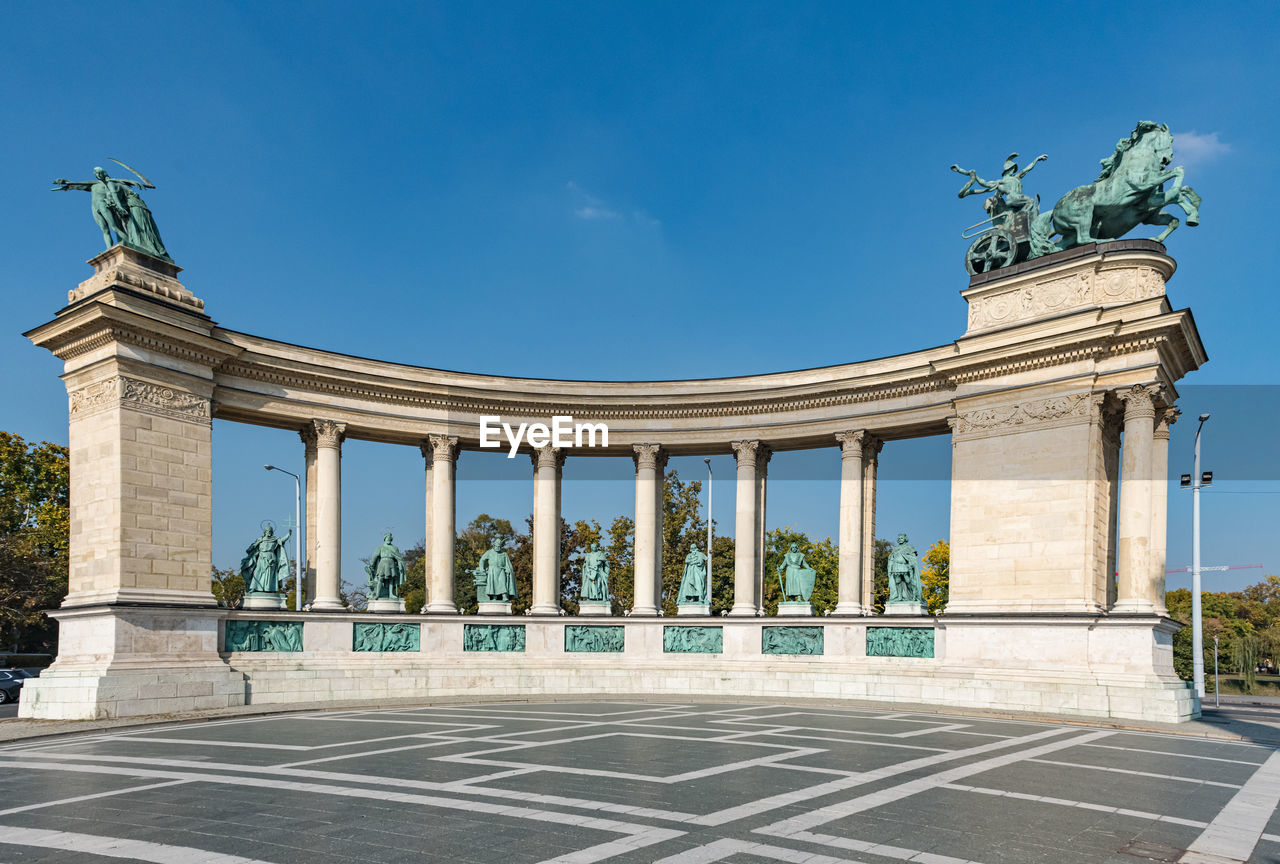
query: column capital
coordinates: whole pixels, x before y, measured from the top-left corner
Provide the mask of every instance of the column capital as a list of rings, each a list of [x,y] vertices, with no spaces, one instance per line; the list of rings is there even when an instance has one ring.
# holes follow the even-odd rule
[[[529,454],[535,469],[546,466],[552,466],[558,469],[562,468],[567,457],[567,451],[563,448],[557,448],[550,445],[546,445],[535,449]]]
[[[425,439],[418,444],[421,455],[425,461],[427,470],[433,467],[434,459],[434,448],[429,440]]]
[[[339,449],[345,437],[346,424],[337,421],[313,419],[313,427],[318,447]],[[304,443],[307,438],[303,437]]]
[[[842,454],[842,459],[862,459],[864,444],[869,438],[869,433],[864,430],[850,430],[836,433],[834,437],[840,443]]]
[[[1154,434],[1154,438],[1158,440],[1168,440],[1170,436],[1170,426],[1177,421],[1177,419],[1181,412],[1178,408],[1170,406],[1157,410],[1155,419],[1156,419]]]
[[[304,452],[307,454],[314,454],[318,443],[318,437],[314,423],[313,424],[302,428],[298,433],[304,446]]]
[[[644,468],[656,470],[665,467],[667,460],[667,454],[660,444],[652,443],[640,443],[632,445],[634,462],[637,470]]]
[[[767,444],[762,442],[757,450],[756,457],[757,466],[762,470],[765,470],[772,456],[773,451],[772,447]]]
[[[428,442],[431,448],[433,463],[437,460],[448,462],[456,462],[458,457],[458,436],[434,435],[428,435]]]
[[[1146,418],[1155,416],[1155,407],[1154,403],[1159,393],[1158,389],[1154,386],[1135,385],[1118,393],[1119,398],[1124,402],[1124,414],[1125,420]]]
[[[757,440],[731,441],[731,446],[734,452],[734,457],[739,465],[750,464],[754,464],[757,460],[757,455],[761,447],[761,442]]]

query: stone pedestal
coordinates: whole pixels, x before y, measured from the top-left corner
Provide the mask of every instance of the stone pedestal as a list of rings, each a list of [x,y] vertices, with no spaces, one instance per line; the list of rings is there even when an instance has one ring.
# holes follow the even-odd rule
[[[478,615],[512,615],[512,604],[509,602],[493,601],[482,601],[478,603]]]
[[[890,616],[923,616],[927,614],[927,609],[923,604],[911,602],[912,603],[886,603],[884,614]]]
[[[811,603],[800,601],[786,601],[779,602],[777,612],[778,617],[813,617],[813,607]]]
[[[603,601],[581,600],[579,603],[579,616],[610,616],[612,613],[612,607],[610,601]]]
[[[287,610],[287,599],[286,594],[261,592],[246,593],[243,599],[242,608],[248,610]]]
[[[685,603],[677,605],[677,616],[701,616],[705,617],[711,615],[711,607],[709,603]]]
[[[405,607],[404,600],[400,598],[386,598],[384,599],[376,599],[368,601],[367,611],[374,613],[405,613]]]

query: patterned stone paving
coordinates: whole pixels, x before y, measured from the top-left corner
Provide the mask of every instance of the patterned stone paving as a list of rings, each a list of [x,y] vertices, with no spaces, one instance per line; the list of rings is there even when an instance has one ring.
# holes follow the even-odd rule
[[[461,705],[304,713],[137,727],[0,746],[0,862],[209,862],[215,864],[447,861],[452,863],[735,862],[981,864],[1188,862],[1280,862],[1280,753],[1268,746],[1100,728],[859,709],[769,705],[596,702]]]

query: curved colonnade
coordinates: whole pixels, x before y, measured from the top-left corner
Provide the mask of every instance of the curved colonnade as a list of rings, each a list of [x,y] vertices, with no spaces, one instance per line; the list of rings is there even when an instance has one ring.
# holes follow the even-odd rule
[[[278,613],[272,619],[302,621],[300,655],[224,650],[229,624],[252,616],[211,608],[211,418],[298,430],[306,447],[309,557],[315,568],[313,610],[339,609],[342,441],[352,438],[422,447],[426,479],[429,605],[425,616],[396,616],[419,627],[421,646],[414,657],[378,653],[377,675],[409,676],[399,695],[441,695],[485,685],[498,694],[637,692],[850,696],[1164,719],[1184,719],[1198,709],[1171,669],[1171,622],[1163,617],[1164,509],[1168,424],[1176,420],[1176,381],[1206,360],[1189,310],[1174,311],[1164,293],[1174,262],[1152,241],[1117,241],[1075,249],[970,280],[968,328],[954,343],[913,353],[819,369],[732,378],[655,382],[545,381],[423,369],[295,346],[218,327],[177,278],[178,268],[118,246],[92,260],[96,270],[54,320],[27,335],[65,360],[71,411],[72,491],[72,589],[61,611],[63,653],[22,710],[32,716],[134,713],[195,699],[267,701],[336,698],[334,680],[369,673],[373,659],[353,654],[351,630],[372,616]],[[491,626],[521,626],[521,652],[503,652],[504,679],[489,656],[463,652],[468,634],[452,603],[455,465],[460,453],[480,448],[480,418],[547,424],[556,415],[609,426],[608,447],[533,450],[535,494],[534,613],[559,616],[559,476],[565,458],[630,455],[636,462],[636,604],[624,623],[626,649],[608,658],[567,655],[564,619],[495,619]],[[877,456],[883,441],[938,434],[952,435],[951,601],[944,619],[894,620],[899,626],[929,629],[932,655],[880,656],[868,648],[877,619],[867,618]],[[824,632],[821,656],[767,657],[768,623],[756,618],[769,454],[778,450],[841,447],[839,604],[832,618],[802,622]],[[735,600],[731,619],[714,619],[724,646],[716,657],[685,657],[664,644],[672,623],[656,621],[662,550],[657,515],[666,456],[726,453],[737,458]],[[184,669],[181,682],[158,675],[154,698],[123,679],[157,668]],[[198,696],[168,695],[184,680]]]

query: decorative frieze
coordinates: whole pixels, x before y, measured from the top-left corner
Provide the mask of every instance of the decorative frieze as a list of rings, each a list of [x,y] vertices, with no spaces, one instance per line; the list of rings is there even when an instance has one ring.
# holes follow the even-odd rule
[[[723,628],[719,626],[663,626],[663,653],[692,653],[715,654],[723,653]]]
[[[968,332],[1000,327],[1083,308],[1119,305],[1160,296],[1165,293],[1164,277],[1154,268],[1126,266],[1122,268],[1090,270],[1055,276],[1007,290],[984,293],[978,290],[968,294],[969,310]]]
[[[891,627],[868,627],[866,633],[866,656],[925,658],[934,658],[935,631],[931,628]]]
[[[764,626],[762,630],[762,653],[780,655],[822,655],[824,651],[824,628],[803,626]]]
[[[211,422],[210,399],[168,386],[124,376],[118,376],[95,382],[69,393],[69,411],[73,421],[109,408],[121,407],[182,420],[207,424]]]
[[[564,637],[564,651],[572,653],[618,653],[623,651],[625,646],[624,627],[619,625],[605,626],[571,625],[565,626]]]
[[[225,621],[224,642],[225,653],[246,652],[299,652],[303,650],[303,623],[299,621],[235,620]]]
[[[949,421],[956,436],[1002,434],[1036,428],[1046,428],[1062,424],[1086,421],[1092,418],[1098,403],[1093,393],[1074,393],[1023,402],[959,412],[956,417]]]
[[[463,630],[463,650],[470,652],[524,652],[526,642],[525,625],[507,625],[465,624]]]
[[[353,624],[353,650],[357,652],[416,652],[420,650],[420,633],[421,625],[417,623],[401,623],[379,622],[370,623],[358,622]]]

